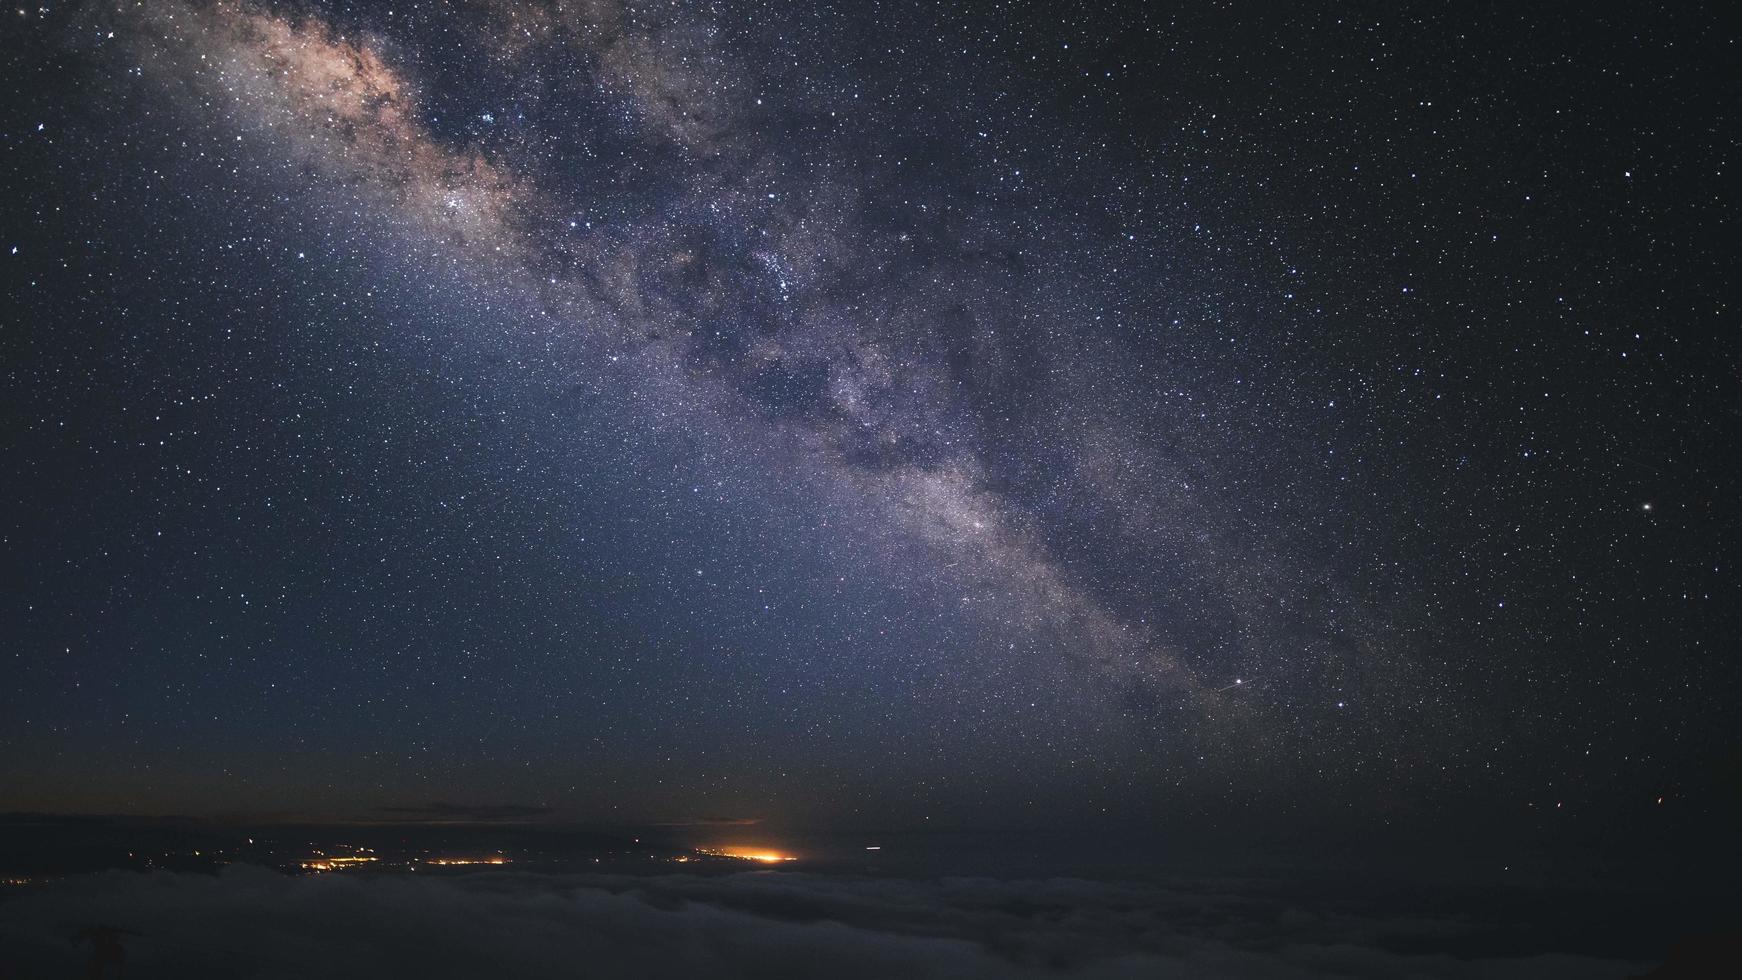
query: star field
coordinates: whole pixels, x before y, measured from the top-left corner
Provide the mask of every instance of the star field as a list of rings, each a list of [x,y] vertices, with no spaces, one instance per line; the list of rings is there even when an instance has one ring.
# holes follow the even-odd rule
[[[7,15],[0,143],[7,472],[0,485],[7,577],[0,729],[12,809],[350,814],[422,800],[545,806],[588,819],[1148,824],[1275,812],[1306,822],[1473,813],[1539,828],[1711,818],[1735,734],[1737,347],[1731,294],[1734,44],[1702,11],[1562,12],[883,5],[542,3],[274,4],[144,1],[21,8]]]

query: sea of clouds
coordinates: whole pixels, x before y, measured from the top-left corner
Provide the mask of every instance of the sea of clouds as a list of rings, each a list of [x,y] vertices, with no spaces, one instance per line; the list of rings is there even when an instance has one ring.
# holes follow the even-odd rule
[[[829,978],[1276,978],[1617,978],[1649,972],[1649,965],[1561,952],[1482,949],[1486,924],[1457,916],[1312,908],[1253,883],[1229,880],[1180,884],[966,878],[907,880],[774,872],[725,875],[581,876],[493,873],[446,877],[410,874],[295,877],[237,866],[217,875],[105,873],[12,890],[0,902],[0,978],[85,976],[91,947],[71,941],[77,930],[97,923],[121,927],[129,977],[438,977]]]

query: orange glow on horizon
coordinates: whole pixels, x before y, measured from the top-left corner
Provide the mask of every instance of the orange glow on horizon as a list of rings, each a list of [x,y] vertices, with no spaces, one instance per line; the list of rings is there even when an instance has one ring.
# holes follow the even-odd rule
[[[700,852],[711,856],[726,857],[772,864],[796,860],[796,856],[762,847],[746,846],[723,846],[711,848],[701,848]]]

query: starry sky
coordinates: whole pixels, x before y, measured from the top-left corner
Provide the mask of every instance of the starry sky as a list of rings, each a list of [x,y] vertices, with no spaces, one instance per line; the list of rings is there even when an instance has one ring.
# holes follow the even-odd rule
[[[1419,827],[1454,818],[1473,835],[1674,835],[1736,807],[1738,352],[1733,296],[1736,39],[1696,4],[1626,9],[1188,4],[1139,6],[545,2],[270,3],[133,0],[6,10],[0,107],[0,388],[6,465],[0,473],[0,747],[4,809],[345,817],[422,803],[535,808],[589,822],[764,821],[775,827]]]

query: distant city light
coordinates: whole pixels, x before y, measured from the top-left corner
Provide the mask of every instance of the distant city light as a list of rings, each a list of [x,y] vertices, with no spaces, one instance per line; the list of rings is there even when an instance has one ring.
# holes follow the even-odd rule
[[[344,856],[320,856],[314,859],[301,862],[301,869],[318,873],[336,871],[378,861],[375,856],[363,854],[355,854]]]
[[[763,848],[735,846],[724,846],[724,847],[700,849],[700,853],[717,857],[724,857],[768,863],[777,863],[796,860],[795,856]]]

